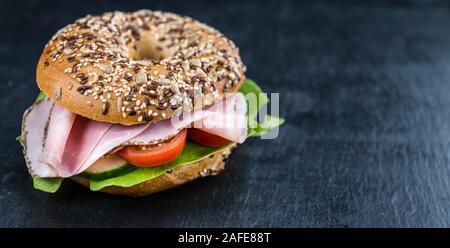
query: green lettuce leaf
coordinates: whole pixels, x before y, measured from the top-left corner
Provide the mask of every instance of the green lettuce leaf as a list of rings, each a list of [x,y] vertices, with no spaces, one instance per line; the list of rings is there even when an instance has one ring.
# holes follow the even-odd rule
[[[34,188],[45,192],[52,193],[56,192],[59,188],[62,182],[63,178],[45,178],[33,177],[33,184]]]
[[[193,163],[208,157],[217,152],[225,149],[236,144],[234,143],[221,147],[215,148],[204,146],[187,139],[183,152],[173,161],[163,166],[143,168],[139,168],[128,173],[117,177],[99,180],[90,180],[90,190],[97,191],[105,187],[112,186],[129,187],[157,177],[167,172],[168,170],[188,164]],[[247,96],[250,93],[255,94],[257,103],[256,105],[249,105],[247,114],[249,118],[249,122],[248,137],[256,136],[260,136],[266,133],[272,129],[284,123],[284,119],[267,115],[263,123],[258,123],[255,119],[260,108],[270,101],[265,94],[259,94],[263,93],[260,87],[252,80],[246,79],[238,91]],[[33,178],[35,188],[47,192],[55,192],[61,184],[62,178]],[[38,99],[45,96],[40,94]]]
[[[41,91],[35,100],[35,103],[41,101],[43,98],[44,100],[45,94],[45,93]]]
[[[263,123],[257,123],[257,126],[253,128],[249,128],[248,131],[248,137],[257,136],[261,136],[278,126],[280,126],[285,122],[284,118],[277,117],[269,115],[266,115],[265,119]]]
[[[269,102],[267,95],[263,93],[262,89],[251,79],[246,79],[238,91],[245,95],[248,101],[251,96],[249,95],[254,94],[256,97],[256,105],[249,104],[248,107],[248,113],[247,111],[249,122],[248,137],[257,136],[261,136],[263,135],[272,129],[283,124],[286,121],[282,118],[266,115],[264,122],[261,124],[257,122],[256,118],[259,110],[265,105]]]
[[[236,143],[232,143],[222,147],[216,148],[207,147],[191,141],[187,140],[185,147],[182,153],[173,161],[169,163],[162,166],[155,167],[139,168],[127,174],[112,178],[100,180],[91,180],[90,185],[90,190],[96,191],[100,190],[105,187],[110,186],[114,186],[129,187],[146,181],[157,177],[165,173],[169,170],[178,167],[188,164],[196,162],[208,157],[214,153],[225,149],[229,147],[234,145]]]
[[[258,111],[260,110],[262,106],[266,105],[269,101],[269,100],[266,94],[263,94],[262,90],[254,81],[246,78],[242,85],[239,89],[238,92],[240,92],[244,94],[248,102],[251,102],[253,97],[254,99],[252,100],[256,100],[256,104],[248,104],[248,108],[247,112],[248,118],[248,124],[249,128],[252,128],[258,125],[256,119]]]

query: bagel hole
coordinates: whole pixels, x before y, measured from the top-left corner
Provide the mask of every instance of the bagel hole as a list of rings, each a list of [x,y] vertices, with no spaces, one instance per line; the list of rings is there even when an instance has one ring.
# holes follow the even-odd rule
[[[135,50],[135,52],[131,54],[131,59],[137,60],[141,60],[146,61],[144,60],[158,61],[162,60],[162,59],[170,56],[171,54],[169,50],[170,49],[164,49],[162,44],[159,42],[153,37],[149,35],[141,39],[134,44]]]

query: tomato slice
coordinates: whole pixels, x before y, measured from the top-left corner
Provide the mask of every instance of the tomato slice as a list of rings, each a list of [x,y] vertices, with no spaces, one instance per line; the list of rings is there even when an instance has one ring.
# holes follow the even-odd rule
[[[189,128],[188,133],[188,137],[196,142],[206,146],[213,147],[220,147],[230,143],[231,141],[217,135],[212,134],[196,128]]]
[[[127,146],[117,152],[120,156],[131,164],[140,167],[150,167],[159,166],[169,162],[175,159],[182,152],[185,145],[186,139],[186,129],[184,129],[171,139],[159,144],[153,145],[135,145]]]

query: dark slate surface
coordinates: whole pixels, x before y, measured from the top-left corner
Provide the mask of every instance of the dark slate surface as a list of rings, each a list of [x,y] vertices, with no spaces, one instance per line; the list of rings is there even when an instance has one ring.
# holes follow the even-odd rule
[[[450,226],[450,19],[449,6],[439,2],[426,1],[406,2],[316,1],[312,2],[282,1],[262,2],[212,1],[206,2],[130,1],[72,1],[66,2],[22,1],[0,2],[0,91],[0,125],[2,136],[0,146],[0,225],[14,227],[61,226],[166,227],[338,227]],[[248,68],[248,76],[261,84],[265,91],[281,93],[282,115],[288,119],[276,140],[249,140],[232,154],[222,176],[202,179],[173,190],[139,199],[132,199],[91,192],[67,180],[57,194],[48,194],[34,190],[26,170],[20,147],[13,139],[18,135],[22,114],[38,92],[35,82],[35,65],[44,44],[59,28],[86,14],[96,14],[112,10],[135,10],[140,8],[159,9],[189,15],[218,28],[241,48],[242,57]]]

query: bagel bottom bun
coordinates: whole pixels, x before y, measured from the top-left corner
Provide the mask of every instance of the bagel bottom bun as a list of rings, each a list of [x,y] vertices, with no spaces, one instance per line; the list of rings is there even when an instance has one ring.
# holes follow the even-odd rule
[[[167,172],[160,176],[141,183],[130,187],[108,186],[99,191],[111,194],[135,197],[145,196],[154,193],[169,189],[191,181],[200,177],[213,176],[218,174],[224,170],[225,161],[231,151],[235,146],[231,147],[215,153],[209,157],[192,164],[185,165],[172,169],[172,171]],[[90,180],[79,176],[75,176],[70,179],[84,186],[89,188]]]

